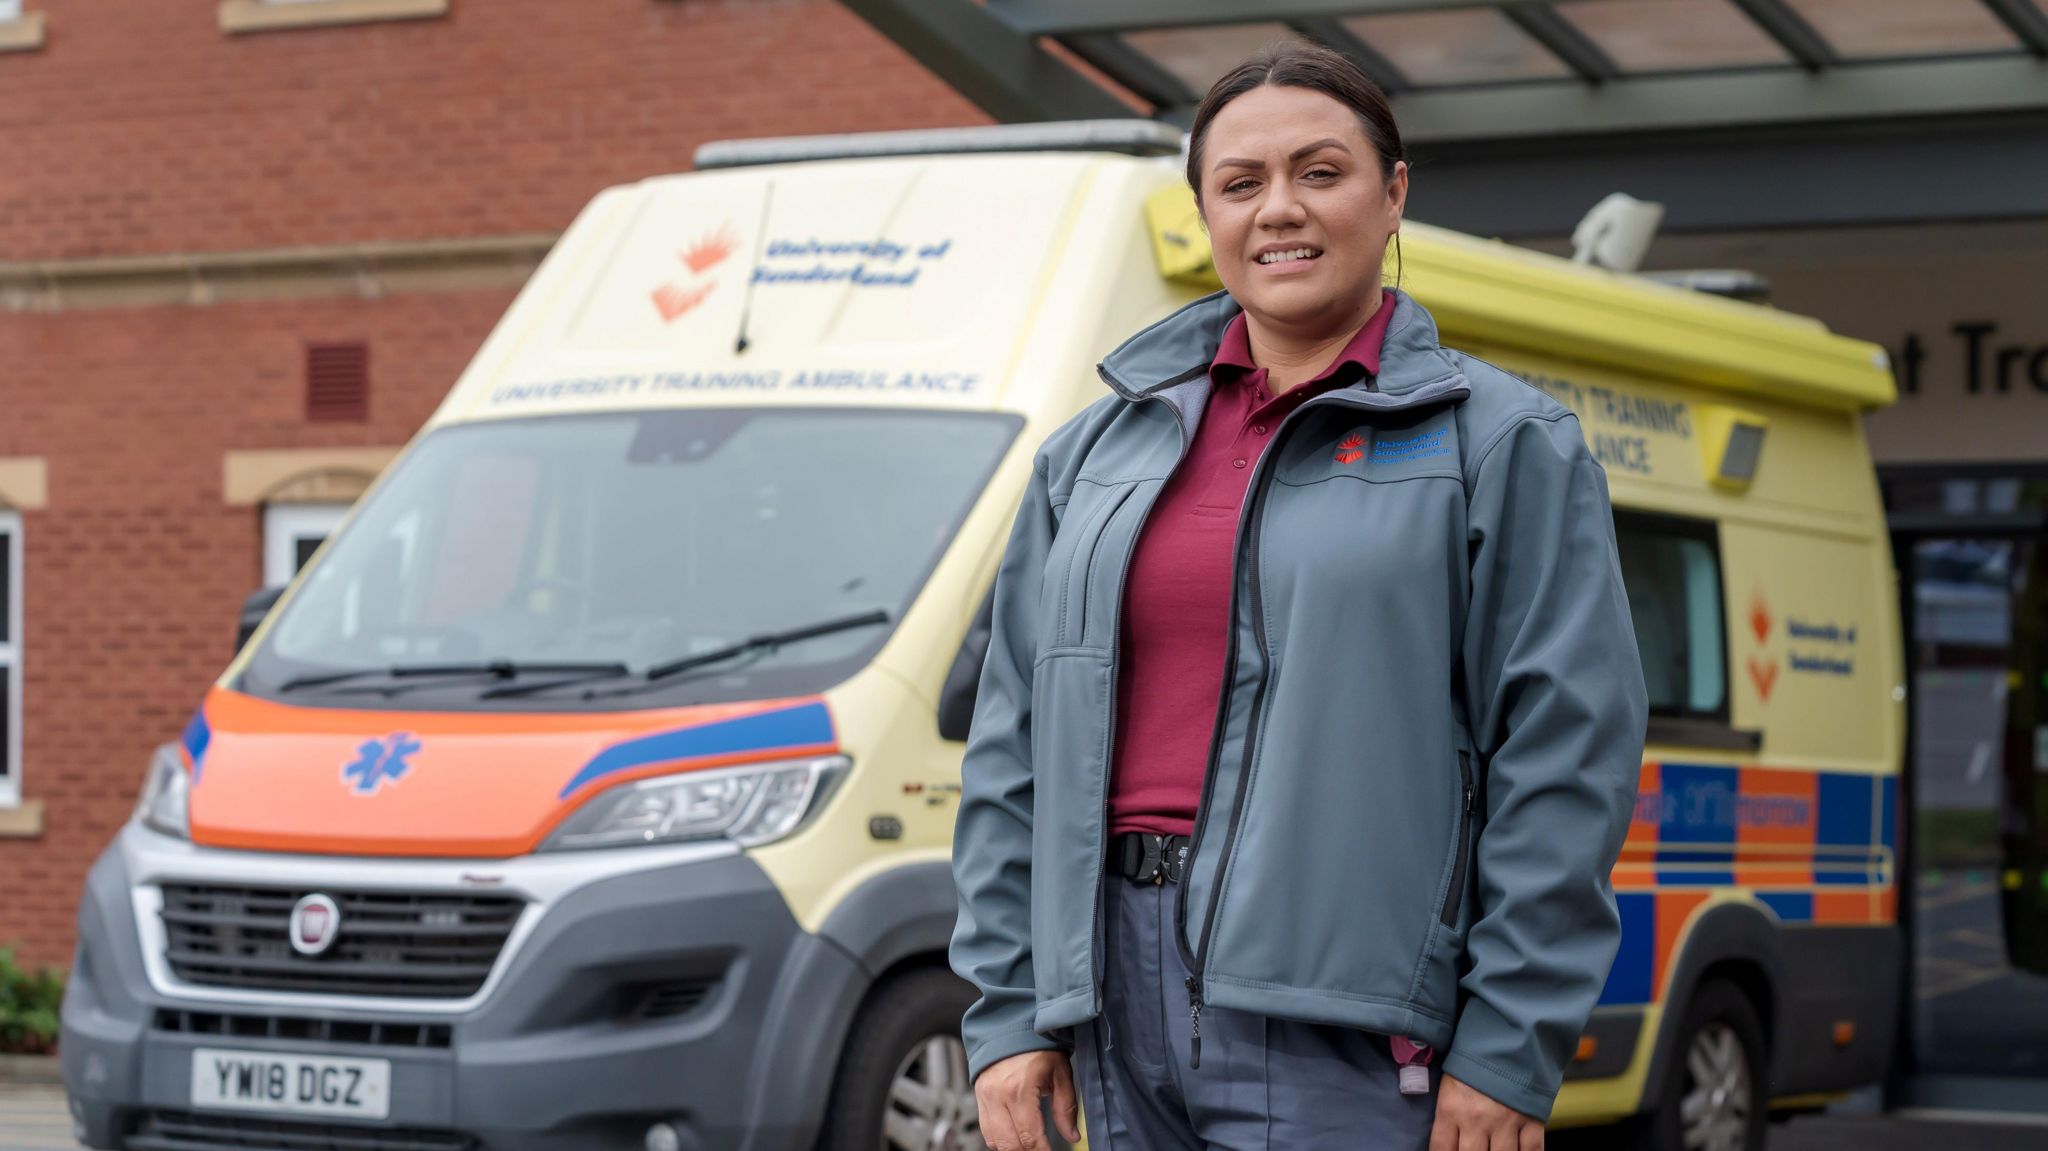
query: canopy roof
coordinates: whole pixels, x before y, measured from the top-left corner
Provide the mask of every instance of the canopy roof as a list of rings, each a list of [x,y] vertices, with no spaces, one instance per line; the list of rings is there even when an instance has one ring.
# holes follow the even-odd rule
[[[1230,66],[1261,46],[1288,37],[1319,41],[1351,56],[1391,94],[1406,143],[1441,197],[1426,215],[1435,221],[1509,236],[1563,232],[1604,192],[1619,189],[1669,203],[1668,228],[1743,227],[2040,216],[2048,180],[2048,16],[2036,0],[1105,0],[843,0],[1000,121],[1089,118],[1140,112],[1185,125],[1201,93]],[[1498,184],[1511,179],[1531,195],[1503,213]]]

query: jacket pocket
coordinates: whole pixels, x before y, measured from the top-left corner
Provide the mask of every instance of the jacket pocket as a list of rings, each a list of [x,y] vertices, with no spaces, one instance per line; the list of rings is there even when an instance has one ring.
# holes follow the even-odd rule
[[[1459,815],[1450,875],[1439,916],[1440,923],[1447,928],[1455,926],[1463,900],[1471,843],[1476,793],[1469,752],[1461,749],[1457,752],[1460,777]]]
[[[1048,557],[1051,565],[1048,571],[1048,591],[1057,594],[1053,629],[1046,642],[1054,646],[1079,646],[1085,642],[1084,628],[1090,611],[1089,597],[1103,594],[1102,587],[1114,580],[1099,578],[1096,570],[1102,559],[1101,545],[1109,525],[1128,500],[1136,484],[1120,484],[1110,487],[1078,483]]]

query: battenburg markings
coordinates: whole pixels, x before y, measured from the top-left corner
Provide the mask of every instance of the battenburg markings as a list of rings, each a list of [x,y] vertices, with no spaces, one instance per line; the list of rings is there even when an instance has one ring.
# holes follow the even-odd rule
[[[835,738],[828,709],[821,701],[794,707],[645,736],[607,747],[578,771],[558,793],[565,798],[595,780],[648,765],[712,756],[833,744]]]

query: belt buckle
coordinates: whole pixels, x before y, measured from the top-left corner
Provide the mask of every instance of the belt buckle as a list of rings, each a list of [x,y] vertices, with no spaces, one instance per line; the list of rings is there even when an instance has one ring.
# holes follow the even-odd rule
[[[1142,833],[1143,855],[1140,866],[1140,883],[1148,882],[1156,886],[1165,884],[1166,876],[1163,855],[1164,836],[1148,832]]]

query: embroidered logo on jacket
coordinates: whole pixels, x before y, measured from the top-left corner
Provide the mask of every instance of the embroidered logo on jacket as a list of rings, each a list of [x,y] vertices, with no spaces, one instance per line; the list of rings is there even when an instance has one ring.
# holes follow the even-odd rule
[[[1333,459],[1340,464],[1354,464],[1365,458],[1368,465],[1400,464],[1453,455],[1455,451],[1447,441],[1448,431],[1440,429],[1411,435],[1405,438],[1376,440],[1370,447],[1370,458],[1366,459],[1368,453],[1364,433],[1355,431],[1348,433],[1337,443]]]

